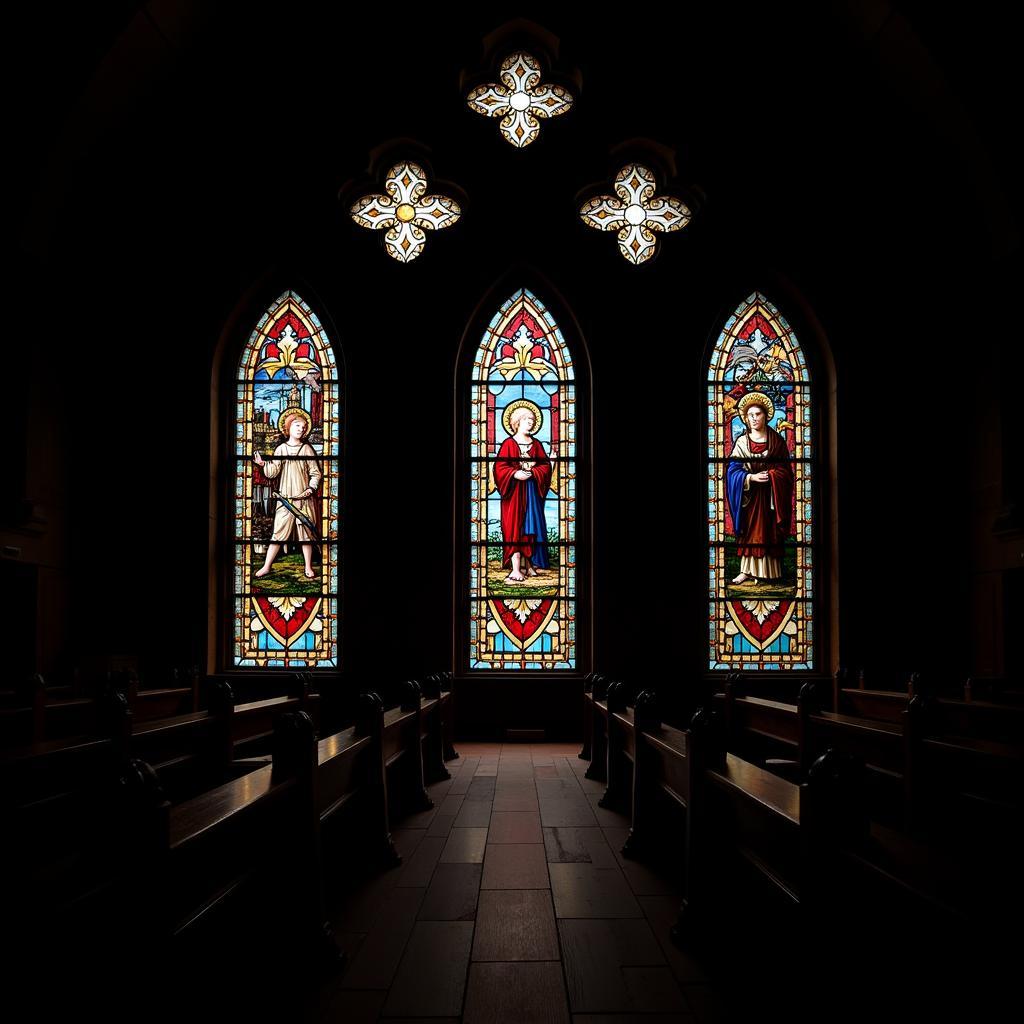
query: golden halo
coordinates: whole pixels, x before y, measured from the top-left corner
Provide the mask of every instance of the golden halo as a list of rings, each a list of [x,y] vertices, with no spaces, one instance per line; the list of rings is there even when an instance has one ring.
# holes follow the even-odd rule
[[[513,435],[515,431],[511,424],[511,416],[517,409],[526,408],[530,410],[534,417],[534,436],[541,430],[543,423],[543,415],[538,405],[529,400],[522,399],[511,402],[505,409],[502,415],[502,423],[508,435]]]
[[[745,413],[747,408],[752,404],[757,404],[762,405],[765,409],[766,414],[765,421],[766,425],[771,421],[775,414],[774,405],[767,395],[762,392],[748,392],[737,403],[738,414],[741,419],[745,419]]]
[[[299,407],[288,407],[280,415],[278,422],[279,432],[283,435],[288,436],[284,425],[287,417],[294,415],[298,416],[304,420],[306,427],[303,437],[305,439],[311,431],[312,427],[311,417],[305,410]]]

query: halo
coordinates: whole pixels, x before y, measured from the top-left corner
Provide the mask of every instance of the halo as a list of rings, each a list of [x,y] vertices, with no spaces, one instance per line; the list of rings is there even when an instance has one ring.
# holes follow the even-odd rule
[[[303,419],[306,425],[306,429],[303,436],[307,437],[311,431],[312,427],[311,417],[305,410],[299,407],[288,407],[280,415],[278,422],[279,432],[283,435],[288,436],[284,425],[287,417],[294,415],[298,416]]]
[[[534,417],[534,435],[541,430],[543,423],[543,415],[538,405],[530,400],[520,399],[508,404],[502,414],[502,423],[508,435],[513,435],[515,432],[511,424],[511,416],[518,408],[528,408]]]
[[[762,405],[765,409],[766,414],[765,421],[766,425],[773,419],[775,412],[774,405],[770,398],[762,392],[755,391],[745,394],[737,403],[738,414],[743,420],[747,408],[752,404],[757,404]]]

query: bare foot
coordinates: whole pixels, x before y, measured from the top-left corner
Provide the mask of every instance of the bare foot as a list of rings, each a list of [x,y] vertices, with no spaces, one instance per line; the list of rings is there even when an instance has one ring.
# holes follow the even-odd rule
[[[521,574],[513,571],[505,578],[505,582],[524,582],[526,577]]]
[[[315,578],[315,572],[311,569],[305,569],[305,577],[311,579]]]
[[[732,583],[735,584],[742,584],[753,578],[744,572],[740,572],[737,576],[733,578]]]
[[[268,566],[265,566],[253,574],[257,577],[263,577],[267,575],[270,570]]]

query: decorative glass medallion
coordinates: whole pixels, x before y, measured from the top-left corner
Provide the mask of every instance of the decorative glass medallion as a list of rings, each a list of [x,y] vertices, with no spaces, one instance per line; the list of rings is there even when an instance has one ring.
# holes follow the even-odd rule
[[[524,52],[518,52],[509,56],[502,64],[500,72],[501,83],[490,83],[476,87],[467,95],[467,103],[472,110],[490,118],[501,117],[499,128],[504,138],[515,147],[522,148],[533,142],[540,133],[539,119],[546,119],[566,113],[574,102],[572,94],[562,87],[555,85],[540,85],[541,69],[536,59]]]
[[[386,229],[385,246],[389,255],[400,262],[407,263],[416,258],[426,246],[426,230],[438,230],[452,226],[461,216],[460,207],[454,199],[441,195],[425,195],[428,184],[426,172],[419,165],[408,161],[392,167],[388,172],[385,184],[386,194],[372,194],[361,198],[350,207],[350,215],[357,225],[373,230]]]
[[[620,251],[624,258],[634,264],[644,263],[655,255],[658,243],[654,234],[680,230],[691,220],[691,211],[680,199],[666,195],[655,196],[656,185],[654,173],[642,165],[633,163],[623,167],[617,175],[614,184],[616,196],[605,195],[592,198],[580,208],[579,214],[584,223],[596,230],[617,232]]]

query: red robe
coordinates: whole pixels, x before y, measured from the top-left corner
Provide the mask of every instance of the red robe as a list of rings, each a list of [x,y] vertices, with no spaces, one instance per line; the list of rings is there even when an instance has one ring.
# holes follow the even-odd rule
[[[523,528],[526,512],[527,488],[535,486],[542,502],[550,487],[552,474],[551,464],[541,443],[534,438],[530,449],[529,460],[534,462],[531,480],[517,480],[513,474],[521,468],[522,458],[518,442],[510,435],[503,442],[494,466],[494,473],[497,489],[501,497],[501,523],[504,546],[503,566],[510,566],[512,554],[517,552],[532,558],[535,540],[545,544],[547,538],[534,538],[532,534],[524,534]]]

